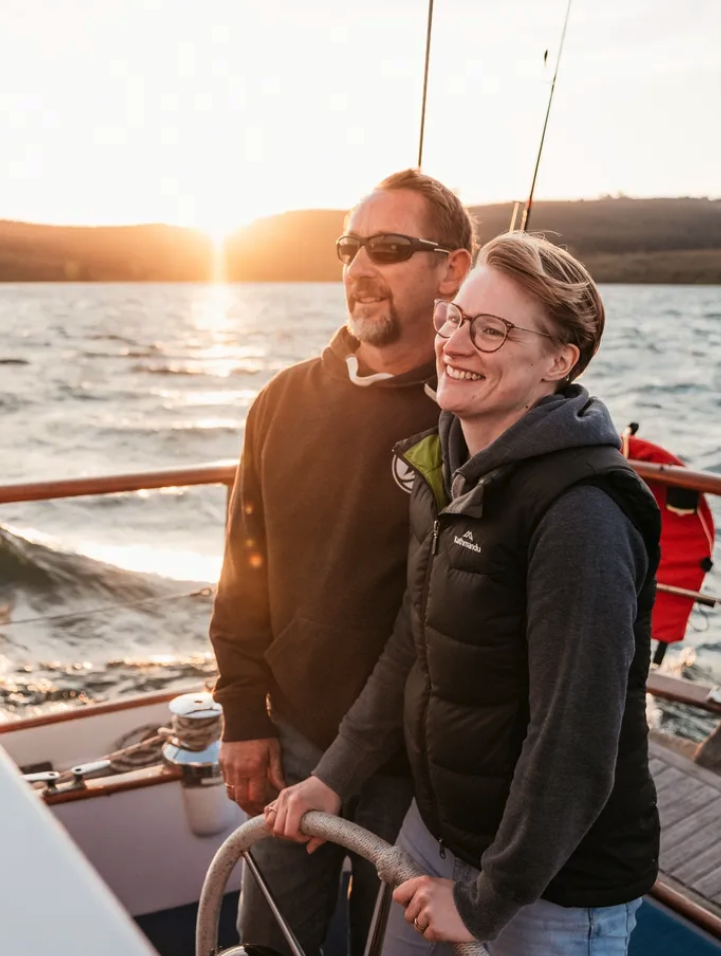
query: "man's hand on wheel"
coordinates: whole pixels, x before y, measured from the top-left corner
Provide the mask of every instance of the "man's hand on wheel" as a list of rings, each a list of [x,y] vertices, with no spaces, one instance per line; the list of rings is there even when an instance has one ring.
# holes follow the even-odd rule
[[[275,800],[265,808],[266,825],[273,835],[308,844],[306,852],[311,853],[326,841],[318,837],[307,837],[300,829],[300,823],[304,813],[310,810],[316,810],[335,815],[340,814],[341,800],[338,794],[316,777],[311,776],[307,779],[283,790]]]
[[[255,816],[263,812],[264,805],[285,787],[282,768],[280,743],[276,737],[253,740],[221,743],[219,760],[229,799],[233,800],[250,816]]]

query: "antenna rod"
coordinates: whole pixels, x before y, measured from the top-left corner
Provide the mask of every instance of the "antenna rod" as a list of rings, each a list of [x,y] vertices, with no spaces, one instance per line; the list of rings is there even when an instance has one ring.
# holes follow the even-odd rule
[[[431,41],[434,0],[429,0],[428,13],[428,19],[426,45],[424,75],[422,105],[420,135],[418,158],[418,169],[420,170],[422,166],[426,107],[427,97],[427,90]]]
[[[572,0],[568,0],[561,38],[545,117],[539,148],[537,155],[529,196],[525,206],[521,224],[521,231],[526,232],[528,228],[531,212],[535,187],[541,159],[555,88],[557,78],[572,4]]]

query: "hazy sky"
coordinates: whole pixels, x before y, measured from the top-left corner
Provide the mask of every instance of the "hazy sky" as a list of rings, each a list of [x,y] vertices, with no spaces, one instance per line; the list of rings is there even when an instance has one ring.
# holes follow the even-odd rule
[[[383,175],[416,162],[427,7],[424,0],[77,0],[2,0],[0,32],[0,218],[81,224],[162,221],[221,230],[287,208],[346,207]],[[574,0],[536,195],[540,198],[574,198],[621,192],[632,195],[721,195],[721,0]],[[567,0],[436,0],[424,168],[454,187],[468,203],[523,199],[529,187]]]

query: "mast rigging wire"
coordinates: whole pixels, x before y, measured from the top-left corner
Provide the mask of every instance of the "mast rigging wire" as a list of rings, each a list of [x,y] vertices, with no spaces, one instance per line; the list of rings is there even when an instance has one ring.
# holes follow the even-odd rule
[[[532,179],[531,187],[522,218],[521,227],[521,232],[527,232],[531,214],[536,183],[552,104],[568,23],[573,0],[568,0],[559,48],[554,71],[543,128]],[[548,54],[547,49],[544,54],[544,64],[546,63]]]
[[[434,0],[429,0],[426,44],[424,74],[421,119],[418,158],[418,169],[420,170],[422,166],[426,109],[429,66]]]

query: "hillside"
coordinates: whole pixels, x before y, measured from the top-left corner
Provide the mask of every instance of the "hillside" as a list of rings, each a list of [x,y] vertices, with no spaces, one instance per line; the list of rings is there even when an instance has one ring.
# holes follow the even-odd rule
[[[553,241],[562,243],[586,262],[600,282],[721,283],[721,201],[687,198],[639,200],[621,198],[571,202],[538,202],[533,207],[531,230],[545,233]],[[324,281],[340,278],[341,270],[335,255],[334,240],[342,232],[344,213],[329,211],[292,212],[258,221],[228,241],[228,278],[237,281],[311,280]],[[512,204],[471,207],[481,243],[508,229],[512,212]]]
[[[166,281],[205,280],[210,277],[211,243],[206,237],[194,231],[157,224],[120,227],[57,227],[0,220],[0,281]]]
[[[580,256],[600,282],[629,282],[721,283],[721,200],[685,198],[649,199],[612,198],[591,201],[535,203],[531,226]],[[196,231],[158,225],[122,227],[54,227],[0,221],[0,281],[205,281],[213,276],[211,241]],[[225,248],[225,272],[229,281],[339,281],[342,272],[333,245],[342,231],[344,212],[333,210],[310,210],[287,213],[259,220],[229,238]],[[512,211],[510,203],[472,208],[482,242],[508,228]]]

